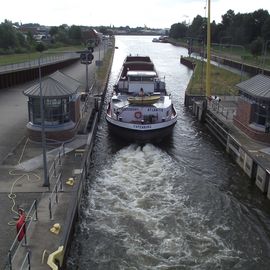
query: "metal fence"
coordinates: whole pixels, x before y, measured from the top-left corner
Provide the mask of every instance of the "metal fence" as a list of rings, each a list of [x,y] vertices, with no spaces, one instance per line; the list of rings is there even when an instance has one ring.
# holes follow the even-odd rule
[[[31,268],[31,256],[30,251],[28,251],[25,256],[21,266],[20,269],[20,270],[24,270],[26,269],[30,270]]]
[[[26,216],[25,221],[18,232],[8,252],[8,257],[6,266],[4,270],[14,270],[14,263],[16,259],[18,254],[22,247],[27,248],[28,244],[28,233],[31,227],[32,222],[38,220],[37,203],[37,199],[32,204]],[[53,207],[55,203],[58,203],[58,193],[63,190],[62,175],[61,166],[63,162],[63,157],[65,154],[65,148],[64,143],[60,148],[53,161],[49,169],[48,174],[49,179],[56,179],[55,184],[50,195],[49,199],[49,203],[48,207],[50,220],[53,216]],[[21,270],[26,269],[31,269],[31,250],[22,250],[26,253],[21,263],[17,263],[20,267]],[[23,229],[25,233],[22,240],[20,242],[18,237],[21,233]]]
[[[34,200],[28,212],[27,213],[25,220],[17,234],[8,252],[8,260],[7,265],[5,269],[10,270],[15,269],[13,264],[16,257],[21,247],[26,247],[28,243],[27,239],[28,233],[31,227],[33,221],[37,221],[38,220],[37,207],[37,200]],[[20,236],[21,234],[24,229],[24,235],[20,242],[19,238],[19,234]],[[25,258],[21,266],[22,268],[25,263]],[[28,265],[30,265],[30,256],[28,256],[29,261]]]
[[[58,193],[63,191],[62,175],[62,173],[59,173],[56,183],[53,189],[49,198],[49,215],[50,219],[53,219],[53,213],[54,211],[53,206],[56,204],[58,204]]]
[[[225,103],[221,102],[217,99],[218,100],[213,100],[209,102],[208,103],[208,107],[213,111],[222,116],[227,120],[232,120],[236,112],[237,107],[230,104],[229,105]]]
[[[62,174],[62,167],[63,161],[65,154],[65,144],[63,143],[55,157],[48,171],[48,175],[50,183],[51,183],[53,179],[56,179],[55,183],[49,198],[49,205],[48,203],[49,215],[50,219],[52,219],[54,210],[53,207],[56,204],[58,204],[58,193],[63,191]]]
[[[0,65],[0,73],[4,73],[9,72],[21,70],[34,68],[39,67],[39,60],[38,58],[36,59],[23,62],[10,64],[4,65]],[[79,58],[80,54],[73,52],[68,53],[54,54],[46,56],[40,58],[40,64],[41,66],[50,64],[60,62],[67,60]]]

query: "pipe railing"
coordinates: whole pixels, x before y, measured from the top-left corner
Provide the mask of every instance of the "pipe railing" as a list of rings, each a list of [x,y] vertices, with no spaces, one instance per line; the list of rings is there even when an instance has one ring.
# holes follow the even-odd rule
[[[0,65],[0,73],[3,72],[15,71],[20,70],[38,67],[39,65],[39,59],[33,59],[35,60],[24,61],[26,62],[11,63],[13,64]],[[67,53],[56,55],[51,55],[46,57],[42,57],[40,60],[40,62],[41,66],[45,65],[59,62],[67,60],[79,58],[79,56],[78,54],[74,52],[69,52],[71,53]]]
[[[15,259],[17,254],[21,247],[23,247],[27,246],[27,232],[30,230],[33,220],[38,220],[37,207],[37,200],[34,200],[25,218],[25,220],[20,229],[17,233],[15,238],[8,252],[8,264],[6,269],[11,270],[13,269],[13,263]],[[21,234],[24,229],[24,235],[22,240],[20,241],[18,240],[19,238],[20,233]],[[32,218],[35,217],[34,219]]]
[[[53,218],[53,208],[54,204],[58,204],[58,193],[63,191],[62,174],[63,173],[59,173],[57,180],[49,198],[49,207],[48,205],[49,211],[49,216],[52,221]]]
[[[24,259],[20,268],[20,270],[26,270],[26,269],[30,270],[31,268],[31,256],[30,251],[28,251],[24,258]]]
[[[65,156],[65,144],[63,143],[60,148],[53,161],[48,171],[48,175],[49,179],[54,178],[52,177],[57,178],[59,173],[60,173],[58,169],[63,163],[63,156]]]

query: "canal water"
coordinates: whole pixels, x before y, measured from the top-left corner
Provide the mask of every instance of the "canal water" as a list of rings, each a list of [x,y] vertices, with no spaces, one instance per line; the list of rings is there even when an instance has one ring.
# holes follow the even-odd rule
[[[155,64],[160,76],[165,76],[167,87],[173,98],[178,114],[178,121],[170,138],[160,145],[147,144],[142,146],[123,142],[109,135],[104,111],[99,125],[90,178],[83,200],[79,221],[76,227],[74,239],[72,243],[67,269],[118,270],[135,270],[222,269],[270,269],[270,203],[266,198],[235,164],[204,127],[200,125],[184,107],[184,91],[193,72],[179,63],[180,55],[187,55],[187,50],[167,43],[152,43],[152,37],[144,36],[117,36],[115,55],[108,88],[109,95],[124,59],[129,54],[149,55]]]

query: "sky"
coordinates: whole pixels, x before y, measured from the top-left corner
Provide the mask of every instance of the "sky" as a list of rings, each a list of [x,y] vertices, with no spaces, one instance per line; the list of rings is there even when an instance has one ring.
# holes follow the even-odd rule
[[[13,22],[26,23],[37,23],[48,26],[58,26],[62,24],[73,25],[98,26],[113,26],[117,27],[121,26],[159,28],[170,28],[172,24],[185,21],[190,24],[197,15],[207,18],[207,0],[136,0],[132,1],[128,0],[59,0],[47,0],[43,1],[31,0],[10,0],[8,1],[1,1],[0,16],[0,23],[6,19]],[[268,10],[270,14],[270,0],[211,0],[211,21],[215,20],[217,23],[221,22],[221,16],[231,9],[236,13],[248,13],[260,9]]]

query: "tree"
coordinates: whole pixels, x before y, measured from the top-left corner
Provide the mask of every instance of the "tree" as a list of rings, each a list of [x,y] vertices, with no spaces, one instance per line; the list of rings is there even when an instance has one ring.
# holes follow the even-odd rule
[[[177,24],[173,24],[170,29],[169,36],[176,39],[179,38],[183,38],[187,35],[186,34],[188,28],[186,24],[184,23],[175,23]]]
[[[52,36],[50,37],[54,37],[58,32],[58,27],[54,26],[52,26],[49,31],[49,34]]]
[[[79,44],[81,42],[82,36],[81,28],[78,26],[72,25],[68,30],[68,35],[69,37],[74,43]]]
[[[222,25],[227,29],[229,29],[233,23],[235,15],[234,11],[230,9],[225,13],[227,14],[222,15]]]
[[[255,28],[254,31],[255,32],[254,35],[257,36],[261,36],[262,32],[262,28],[265,22],[269,17],[269,14],[267,10],[260,9],[256,11],[252,14],[254,21]]]
[[[56,35],[55,36],[55,40],[59,42],[61,42],[67,44],[69,43],[68,29],[66,25],[62,25],[58,27],[58,30]]]
[[[5,20],[5,22],[0,24],[0,47],[4,49],[12,49],[16,47],[16,34],[15,30],[12,25],[12,22]]]
[[[45,50],[46,49],[45,45],[41,42],[39,42],[36,46],[36,51],[41,52]]]
[[[197,15],[193,20],[191,25],[189,27],[187,32],[188,36],[195,37],[201,37],[205,38],[206,34],[207,26],[207,19],[202,17],[203,16]]]
[[[265,41],[268,40],[270,40],[270,16],[268,16],[268,17],[264,23],[262,27],[261,32],[262,36]]]

